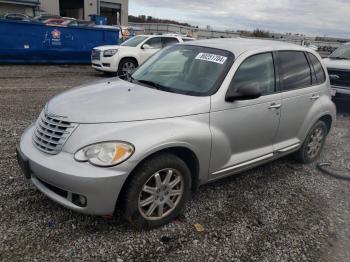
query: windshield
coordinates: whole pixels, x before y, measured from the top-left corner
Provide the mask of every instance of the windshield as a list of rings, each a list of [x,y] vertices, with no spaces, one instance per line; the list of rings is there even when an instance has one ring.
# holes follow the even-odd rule
[[[137,69],[137,70],[132,76],[132,80],[136,81],[142,84],[165,91],[198,96],[209,96],[217,91],[233,62],[234,58],[233,54],[228,51],[217,49],[197,46],[185,45],[176,45],[171,47],[164,49],[153,56]]]
[[[345,44],[337,49],[329,56],[330,58],[339,59],[350,59],[350,44]]]
[[[137,46],[145,40],[148,38],[144,36],[136,36],[134,37],[133,37],[122,43],[121,46],[137,47],[135,46]]]

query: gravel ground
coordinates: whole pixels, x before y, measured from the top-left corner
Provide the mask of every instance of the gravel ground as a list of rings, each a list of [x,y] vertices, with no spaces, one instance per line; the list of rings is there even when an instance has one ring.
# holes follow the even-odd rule
[[[321,174],[316,170],[315,165],[300,165],[289,157],[271,163],[234,177],[227,178],[200,188],[188,205],[183,215],[177,221],[158,229],[139,232],[134,230],[118,216],[111,219],[81,215],[66,209],[51,201],[33,187],[22,175],[16,163],[14,150],[24,128],[34,121],[47,100],[58,92],[76,85],[102,79],[102,75],[93,71],[87,66],[0,66],[0,144],[1,148],[0,163],[0,260],[7,261],[30,260],[45,261],[49,260],[126,261],[314,261],[350,261],[350,182],[338,180]],[[334,166],[349,173],[350,167],[350,117],[339,115],[336,125],[328,139],[320,160],[332,161]],[[194,226],[196,222],[204,227],[204,232],[198,232]]]

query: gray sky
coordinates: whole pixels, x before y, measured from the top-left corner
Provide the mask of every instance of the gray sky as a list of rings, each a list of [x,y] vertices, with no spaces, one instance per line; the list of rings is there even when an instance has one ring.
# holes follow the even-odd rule
[[[130,8],[129,13],[132,15],[139,15],[143,14],[155,17],[176,20],[203,27],[210,24],[213,28],[222,29],[245,29],[252,30],[258,28],[278,32],[304,33],[309,35],[330,36],[334,36],[350,38],[350,0],[229,0],[200,0],[130,0]]]

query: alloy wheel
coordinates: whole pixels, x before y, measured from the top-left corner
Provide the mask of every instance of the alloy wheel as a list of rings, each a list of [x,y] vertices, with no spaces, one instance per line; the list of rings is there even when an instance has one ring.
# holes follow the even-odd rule
[[[131,62],[125,62],[122,66],[122,74],[125,75],[131,74],[135,68],[135,64]]]
[[[313,158],[317,156],[322,147],[323,142],[325,134],[324,135],[324,131],[322,128],[318,127],[313,132],[307,145],[307,150],[306,150],[308,157],[312,159]]]
[[[163,218],[170,214],[178,205],[183,195],[184,191],[184,181],[183,176],[178,170],[170,168],[166,168],[155,173],[150,177],[142,187],[141,191],[139,195],[138,204],[138,208],[141,214],[145,219],[150,220],[158,220]]]

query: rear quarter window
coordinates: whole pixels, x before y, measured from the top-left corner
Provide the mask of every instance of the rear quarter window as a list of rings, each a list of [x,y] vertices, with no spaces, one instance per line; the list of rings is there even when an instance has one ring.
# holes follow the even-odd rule
[[[163,47],[165,47],[173,45],[179,43],[179,40],[177,38],[169,37],[165,37],[162,39],[163,43]]]
[[[285,91],[307,87],[312,85],[311,69],[309,65],[308,61],[304,53],[299,51],[279,51],[279,65],[281,72],[281,77],[283,89]]]
[[[312,64],[316,75],[317,83],[320,84],[324,83],[326,80],[326,76],[323,68],[322,65],[319,60],[316,56],[310,53],[308,53],[309,58]]]

